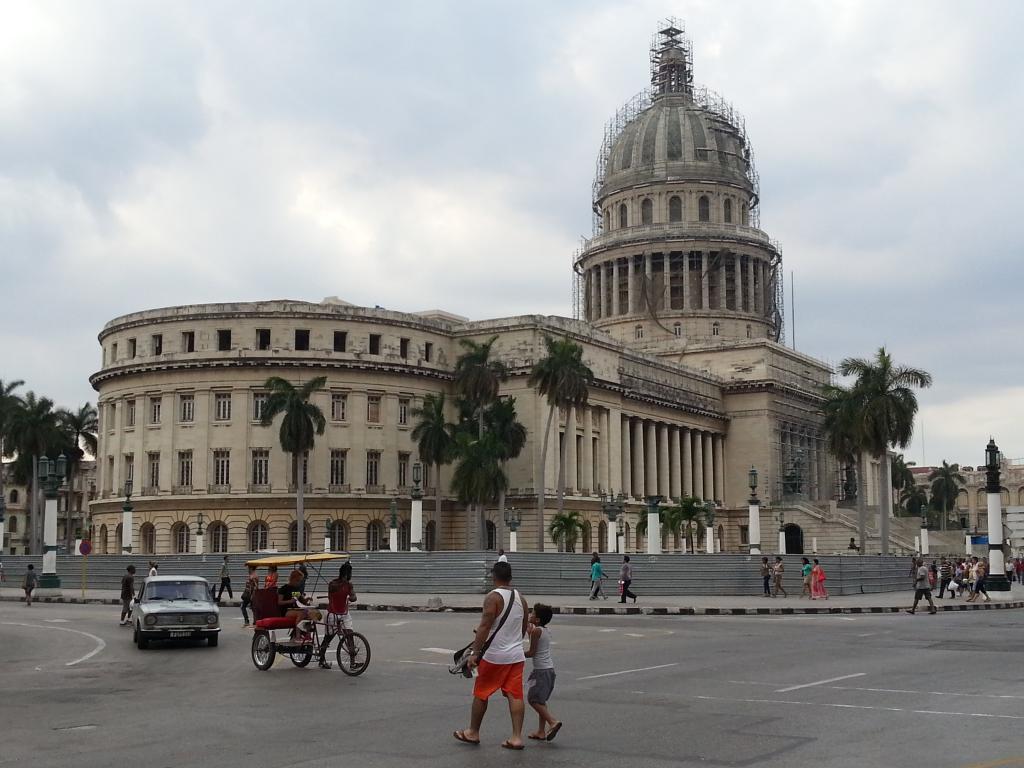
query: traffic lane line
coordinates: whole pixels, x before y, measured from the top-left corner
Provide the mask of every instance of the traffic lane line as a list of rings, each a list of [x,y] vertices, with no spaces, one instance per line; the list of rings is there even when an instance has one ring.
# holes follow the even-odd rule
[[[942,696],[1010,700],[1024,700],[1024,695],[1008,694],[998,694],[955,692],[903,689],[895,689],[832,685],[825,687],[830,690],[892,694]],[[772,682],[756,681],[726,680],[727,683],[736,685],[774,687],[781,684]]]
[[[785,693],[801,689],[815,687],[838,681],[865,676],[868,673],[855,673],[831,678],[803,684],[789,686],[775,690],[774,693]]]
[[[690,698],[706,701],[731,702],[736,703],[762,704],[774,706],[781,705],[818,707],[893,712],[924,715],[953,716],[1024,721],[1024,715],[1015,715],[971,712],[962,712],[867,705],[850,704],[830,702],[797,701],[784,699],[754,699],[734,698],[697,695]]]
[[[32,628],[67,632],[87,637],[96,643],[96,647],[88,653],[72,661],[64,663],[66,667],[75,666],[93,657],[102,651],[106,646],[106,641],[99,637],[93,634],[79,630],[70,628],[50,625],[41,625],[18,622],[2,622],[3,625],[10,626],[18,626]]]
[[[661,669],[678,666],[680,662],[674,662],[665,664],[641,668],[631,669],[593,675],[576,678],[576,681],[580,681],[604,678]]]

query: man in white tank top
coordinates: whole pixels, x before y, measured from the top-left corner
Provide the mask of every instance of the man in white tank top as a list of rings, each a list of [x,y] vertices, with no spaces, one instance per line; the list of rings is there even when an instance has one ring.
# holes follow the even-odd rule
[[[511,587],[511,566],[506,562],[498,562],[491,568],[495,588],[485,598],[481,620],[476,630],[469,667],[476,670],[470,727],[453,733],[457,741],[478,746],[480,741],[479,732],[491,695],[500,690],[508,701],[512,724],[512,736],[502,743],[502,748],[523,750],[522,730],[525,708],[523,697],[523,673],[525,658],[523,639],[526,633],[528,616],[527,602],[518,591]]]

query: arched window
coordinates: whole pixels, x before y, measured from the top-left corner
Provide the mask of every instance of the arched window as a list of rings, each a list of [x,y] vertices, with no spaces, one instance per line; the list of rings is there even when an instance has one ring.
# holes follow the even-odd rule
[[[678,196],[672,196],[669,201],[669,222],[677,222],[682,221],[682,199]]]
[[[330,540],[330,549],[333,551],[347,551],[349,539],[349,528],[347,523],[342,520],[336,520],[331,522],[328,528],[328,536]]]
[[[682,324],[679,322],[675,322],[673,325],[673,333],[675,337],[681,337],[682,333]]]
[[[708,222],[710,219],[710,204],[708,196],[700,196],[698,203],[698,217],[700,222]]]
[[[748,324],[747,326],[746,324],[746,335],[747,339],[752,338],[752,326]]]
[[[366,534],[366,551],[375,551],[380,550],[385,539],[384,526],[382,522],[378,520],[374,520],[367,525]]]
[[[723,205],[723,221],[726,223],[732,223],[732,200],[729,198],[725,198]]]
[[[400,522],[398,530],[398,547],[400,551],[410,551],[411,547],[411,524],[409,520],[405,520]]]
[[[207,530],[210,551],[216,553],[228,553],[228,528],[222,521],[217,521],[210,524]]]
[[[957,507],[961,509],[969,509],[969,495],[966,489],[961,488],[958,493],[957,500]]]
[[[747,203],[743,203],[741,207],[741,223],[746,226],[749,225],[749,208]]]
[[[119,522],[115,529],[113,547],[112,547],[114,555],[122,552],[123,543],[123,525]]]
[[[714,322],[712,326],[712,336],[720,336],[720,325],[718,322]]]
[[[1004,487],[1000,490],[1001,506],[1005,507],[1010,505],[1010,495],[1008,489]],[[987,499],[986,502],[987,505]]]
[[[631,533],[630,525],[628,523],[624,523],[623,528],[623,534],[622,545],[623,551],[629,551],[631,539],[630,535]]]
[[[628,225],[628,211],[627,207],[625,203],[619,205],[619,228],[626,228]]]
[[[645,198],[641,204],[641,214],[642,224],[649,224],[653,223],[653,201],[649,198]]]
[[[18,532],[18,519],[16,516],[12,516],[9,521],[9,533],[13,534]]]
[[[189,553],[191,541],[189,526],[181,521],[173,525],[171,531],[171,538],[173,551],[178,554]]]
[[[602,553],[607,551],[607,546],[608,534],[607,523],[601,521],[598,526],[598,535],[597,550]]]
[[[298,551],[298,526],[297,521],[293,521],[289,527],[289,551],[293,552]],[[310,548],[311,535],[312,531],[309,522],[304,522],[304,545],[307,552]]]
[[[493,521],[487,520],[485,523],[485,530],[486,550],[495,550],[497,547],[497,532],[496,527]]]
[[[249,551],[254,552],[265,550],[268,548],[268,535],[269,531],[268,526],[265,522],[257,521],[250,524],[247,533]]]
[[[718,532],[718,540],[716,543],[716,552],[720,552],[724,551],[725,536],[724,529],[724,525],[719,525]]]
[[[582,540],[582,547],[581,551],[585,553],[594,551],[592,548],[592,528],[589,521],[583,521]]]
[[[140,527],[140,543],[143,554],[155,554],[155,544],[156,538],[154,524],[146,522]]]
[[[104,524],[100,526],[99,533],[99,539],[97,548],[100,554],[108,554],[107,530],[107,526]]]
[[[643,338],[643,326],[638,324],[635,328],[635,339],[639,340]]]
[[[424,548],[428,551],[432,551],[436,550],[436,524],[434,521],[430,521],[425,525],[424,542]]]
[[[9,499],[11,504],[17,504],[19,500],[19,494],[17,489],[11,489]]]

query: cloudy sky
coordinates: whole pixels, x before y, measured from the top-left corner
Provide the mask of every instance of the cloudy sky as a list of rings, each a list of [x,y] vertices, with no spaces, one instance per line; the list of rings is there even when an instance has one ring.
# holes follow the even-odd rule
[[[977,464],[991,432],[1008,456],[1024,456],[1024,366],[1015,345],[1022,332],[1018,193],[1024,165],[1016,148],[1024,121],[1023,4],[942,2],[534,2],[62,2],[2,0],[0,9],[0,379],[18,378],[67,407],[96,398],[86,379],[101,362],[96,334],[107,319],[137,309],[196,302],[339,296],[351,302],[410,311],[438,307],[474,318],[527,313],[569,314],[570,257],[581,235],[590,234],[589,191],[604,124],[618,106],[647,84],[649,37],[665,15],[681,17],[694,44],[696,79],[726,96],[746,115],[762,181],[762,227],[782,242],[786,270],[795,272],[796,346],[833,363],[887,345],[898,360],[932,371],[936,385],[921,396],[925,445],[916,437],[908,458]]]

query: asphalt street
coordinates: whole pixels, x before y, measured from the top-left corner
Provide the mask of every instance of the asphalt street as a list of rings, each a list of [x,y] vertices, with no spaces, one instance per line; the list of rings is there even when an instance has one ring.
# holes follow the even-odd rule
[[[218,766],[438,766],[521,765],[580,766],[784,766],[788,768],[919,765],[934,768],[1024,766],[1024,611],[991,611],[938,615],[733,617],[556,616],[552,625],[558,678],[551,709],[566,724],[556,740],[513,752],[498,748],[509,731],[504,701],[493,699],[478,748],[456,743],[451,732],[468,724],[471,682],[448,674],[446,651],[467,643],[476,615],[360,613],[354,619],[372,644],[372,663],[363,677],[349,678],[338,670],[298,669],[281,656],[269,672],[255,670],[249,655],[250,638],[235,609],[225,609],[221,643],[216,649],[189,643],[138,650],[131,642],[131,629],[118,627],[116,607],[1,603],[0,612],[0,766]]]

